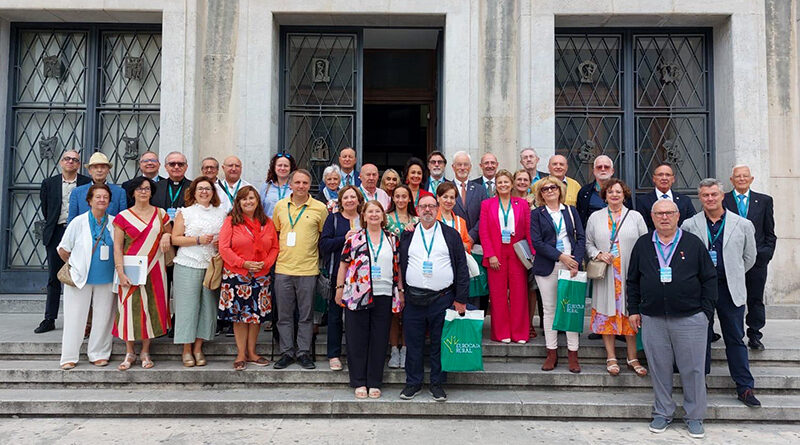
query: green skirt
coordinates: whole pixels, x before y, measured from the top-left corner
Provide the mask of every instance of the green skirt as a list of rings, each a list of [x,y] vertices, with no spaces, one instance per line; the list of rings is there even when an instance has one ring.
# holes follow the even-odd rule
[[[480,272],[478,276],[470,278],[470,297],[473,298],[483,296],[489,294],[487,272],[483,265],[482,266],[483,255],[475,254],[471,254],[478,264]]]

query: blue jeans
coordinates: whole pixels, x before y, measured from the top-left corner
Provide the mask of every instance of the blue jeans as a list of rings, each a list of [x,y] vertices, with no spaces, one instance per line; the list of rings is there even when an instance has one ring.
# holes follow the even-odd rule
[[[746,304],[739,307],[734,305],[726,282],[723,280],[718,282],[718,299],[716,303],[716,312],[719,319],[726,350],[726,355],[730,374],[737,387],[737,393],[741,395],[745,390],[754,388],[754,379],[749,368],[749,360],[747,347],[743,340],[745,334],[744,323]],[[710,341],[713,333],[713,316],[709,322],[708,335],[708,343],[706,357],[706,374],[710,372],[711,352],[711,345]]]
[[[405,367],[406,375],[406,384],[411,385],[422,385],[424,376],[423,352],[426,330],[430,335],[430,384],[435,385],[443,385],[446,381],[446,372],[442,372],[440,354],[441,336],[444,322],[445,310],[452,306],[454,299],[454,293],[450,291],[441,296],[427,306],[420,306],[412,304],[406,304],[403,313],[403,333],[406,344],[407,351]]]

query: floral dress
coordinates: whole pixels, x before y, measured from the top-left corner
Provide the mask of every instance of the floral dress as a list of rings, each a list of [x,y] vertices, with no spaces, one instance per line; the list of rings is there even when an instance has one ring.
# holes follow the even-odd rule
[[[623,287],[625,284],[622,279],[621,254],[619,242],[619,238],[617,238],[612,249],[612,253],[614,257],[610,267],[607,273],[613,273],[616,315],[610,316],[601,313],[592,308],[591,317],[591,328],[592,332],[602,335],[621,335],[630,336],[636,334],[630,325],[628,318],[625,314],[625,309],[622,305],[622,301],[621,296]],[[614,222],[610,215],[608,221],[609,232],[612,232],[614,226],[619,226],[619,221]]]

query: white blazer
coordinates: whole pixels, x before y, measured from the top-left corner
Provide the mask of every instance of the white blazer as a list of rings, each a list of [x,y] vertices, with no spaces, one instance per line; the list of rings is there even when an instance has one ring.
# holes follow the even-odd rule
[[[74,283],[78,289],[82,289],[86,283],[91,262],[92,249],[94,245],[88,214],[90,212],[86,212],[77,216],[68,224],[63,237],[57,249],[63,249],[70,253],[69,263],[70,267],[70,274]],[[108,219],[106,230],[113,238],[112,225],[114,217],[111,215],[107,215]],[[113,250],[110,250],[110,255],[113,255]]]

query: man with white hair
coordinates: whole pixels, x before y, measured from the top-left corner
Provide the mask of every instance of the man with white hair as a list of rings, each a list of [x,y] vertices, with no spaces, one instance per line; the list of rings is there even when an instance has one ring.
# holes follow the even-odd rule
[[[453,157],[452,168],[455,176],[453,182],[456,186],[458,192],[458,196],[453,210],[456,215],[464,219],[467,224],[469,235],[474,244],[479,244],[478,227],[478,221],[480,216],[481,202],[488,197],[485,188],[469,180],[469,176],[471,169],[471,157],[466,151],[457,151]]]
[[[378,168],[373,164],[363,164],[360,173],[360,185],[358,186],[360,191],[364,197],[366,202],[373,200],[377,200],[383,207],[384,211],[388,210],[391,201],[387,193],[383,190],[377,187],[379,176]]]
[[[228,156],[223,160],[222,168],[224,175],[224,179],[217,179],[215,184],[220,201],[220,207],[228,212],[233,208],[233,204],[236,196],[241,187],[251,185],[241,178],[242,172],[242,162],[237,156]]]
[[[757,253],[755,265],[748,271],[745,277],[745,281],[747,292],[747,313],[746,317],[748,345],[751,349],[764,350],[761,331],[765,324],[764,289],[767,277],[768,265],[774,254],[777,239],[774,229],[773,199],[768,195],[752,191],[750,187],[754,179],[748,165],[738,165],[732,168],[731,181],[735,189],[725,194],[723,205],[729,210],[751,221],[754,227]]]
[[[680,228],[695,235],[706,243],[708,254],[716,269],[718,294],[716,308],[725,345],[727,359],[730,375],[735,382],[739,400],[749,407],[757,407],[761,405],[753,392],[754,380],[749,367],[748,349],[743,340],[745,307],[747,296],[745,284],[745,274],[756,262],[756,246],[753,223],[731,211],[727,211],[723,205],[724,191],[720,180],[708,178],[701,181],[699,185],[699,197],[704,211],[686,220]],[[710,340],[706,352],[706,373],[710,373]],[[709,340],[713,332],[713,315],[708,324],[708,334]]]
[[[544,177],[548,176],[547,172],[538,171],[537,167],[540,159],[535,149],[529,147],[527,148],[523,148],[520,152],[520,164],[529,174],[531,178],[531,184],[534,184]]]
[[[614,168],[612,159],[608,156],[604,155],[599,155],[594,159],[593,166],[593,173],[595,180],[583,186],[579,191],[576,206],[584,226],[585,226],[590,215],[596,211],[605,208],[606,204],[600,196],[601,189],[614,174]],[[624,205],[628,208],[632,208],[631,200],[626,198]]]
[[[170,219],[174,219],[177,209],[184,206],[185,193],[191,184],[191,180],[185,177],[188,166],[187,159],[181,152],[173,151],[166,155],[165,161],[168,177],[167,179],[157,182],[155,191],[153,192],[151,201],[154,206],[164,208],[169,215]]]

